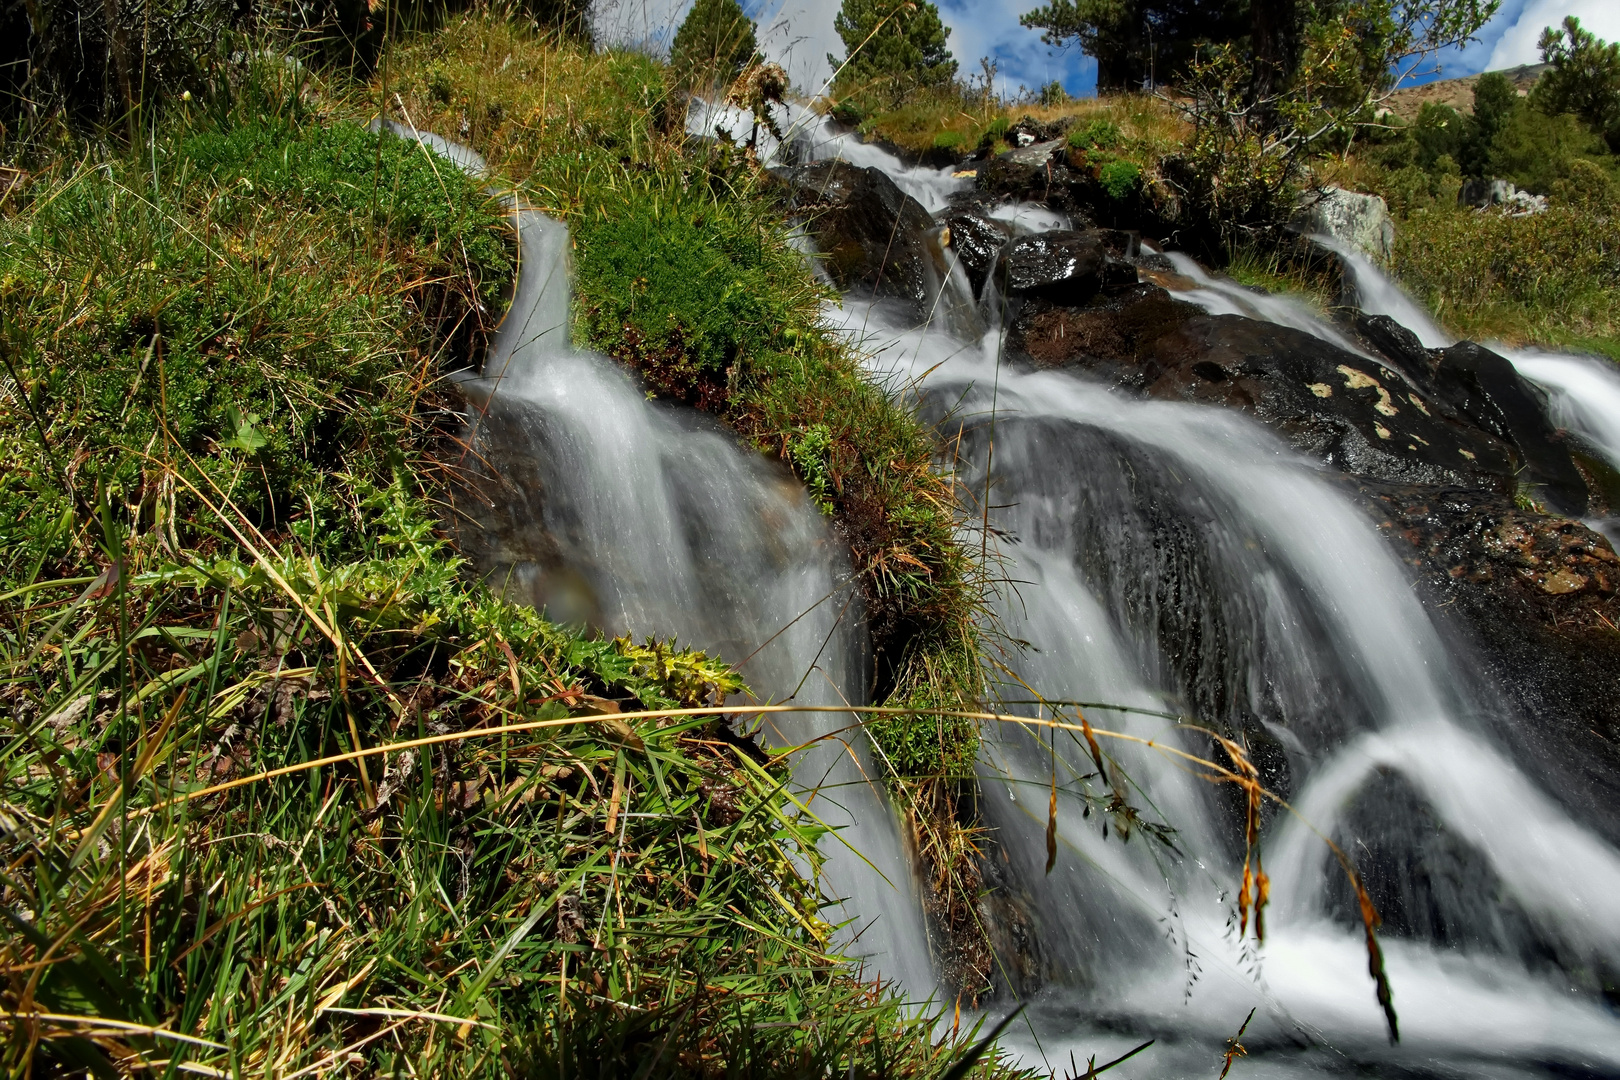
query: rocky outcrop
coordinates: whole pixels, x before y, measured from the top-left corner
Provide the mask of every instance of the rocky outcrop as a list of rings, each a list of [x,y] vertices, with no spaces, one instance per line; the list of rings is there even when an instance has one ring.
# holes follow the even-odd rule
[[[1077,309],[1055,307],[1021,314],[1008,340],[1036,364],[1089,369],[1150,396],[1228,406],[1246,411],[1284,435],[1297,449],[1359,476],[1397,482],[1457,485],[1511,494],[1517,462],[1512,444],[1467,422],[1450,404],[1432,396],[1390,366],[1334,347],[1303,331],[1236,316],[1212,316],[1173,300],[1157,286],[1141,285],[1110,303]]]
[[[999,268],[1003,290],[1010,296],[1040,298],[1062,306],[1082,305],[1099,291],[1102,283],[1102,271],[1108,257],[1101,238],[1093,232],[1051,231],[1014,239],[1004,250]]]
[[[1351,329],[1368,353],[1349,352],[1301,330],[1235,316],[1212,316],[1146,281],[1127,288],[1103,288],[1079,304],[1033,296],[1009,315],[1008,354],[1032,366],[1073,369],[1139,395],[1239,409],[1271,428],[1297,449],[1333,467],[1346,491],[1359,500],[1413,574],[1431,612],[1471,643],[1487,686],[1502,694],[1502,741],[1522,752],[1524,765],[1549,790],[1583,792],[1576,801],[1590,814],[1591,793],[1613,810],[1603,829],[1620,835],[1620,697],[1609,691],[1620,684],[1620,560],[1606,539],[1575,519],[1609,497],[1599,472],[1548,419],[1545,400],[1506,359],[1475,343],[1426,350],[1412,333],[1386,317],[1355,315]]]
[[[1383,199],[1379,196],[1348,191],[1334,186],[1307,195],[1302,200],[1293,222],[1294,227],[1307,234],[1324,236],[1359,249],[1375,259],[1385,263],[1392,257],[1395,232],[1393,220]]]
[[[1517,759],[1553,794],[1578,793],[1575,807],[1586,818],[1597,812],[1604,820],[1590,822],[1606,835],[1620,835],[1620,701],[1614,692],[1620,679],[1620,562],[1607,540],[1580,522],[1523,509],[1510,498],[1475,491],[1362,484],[1359,489],[1375,521],[1413,572],[1426,605],[1469,639],[1482,670],[1481,685],[1494,685],[1504,698],[1502,743],[1518,748]]]
[[[994,219],[974,208],[963,208],[949,211],[944,217],[946,230],[941,239],[956,255],[959,262],[967,274],[976,294],[980,291],[1002,249],[1012,235],[1012,229],[1005,223]]]
[[[1088,179],[1069,166],[1066,143],[1060,138],[1003,153],[979,165],[975,178],[975,193],[988,203],[1005,202],[1037,203],[1070,215],[1078,226],[1090,225],[1092,200],[1085,193],[1083,181]]]
[[[789,187],[789,208],[802,216],[824,257],[827,270],[840,289],[860,289],[880,296],[904,299],[921,311],[928,302],[935,271],[925,237],[935,224],[925,208],[900,190],[891,178],[878,168],[860,168],[841,161],[822,161],[779,174]]]
[[[1177,330],[1185,321],[1203,314],[1198,307],[1172,298],[1164,289],[1152,284],[1140,283],[1078,309],[1039,300],[1023,305],[1008,325],[1008,354],[1022,357],[1041,367],[1077,367],[1090,369],[1123,386],[1142,391],[1146,385],[1146,364],[1158,339]]]
[[[1523,481],[1532,487],[1535,497],[1557,513],[1576,515],[1586,513],[1588,500],[1586,483],[1571,459],[1570,453],[1547,418],[1545,403],[1539,390],[1522,378],[1508,360],[1473,342],[1463,342],[1439,353],[1436,380],[1440,388],[1474,424],[1516,447],[1523,467]]]

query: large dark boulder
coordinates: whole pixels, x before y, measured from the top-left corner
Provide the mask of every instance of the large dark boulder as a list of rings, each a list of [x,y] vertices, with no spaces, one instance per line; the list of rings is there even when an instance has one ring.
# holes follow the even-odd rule
[[[1153,397],[1221,405],[1249,413],[1284,436],[1296,448],[1357,477],[1410,484],[1448,485],[1483,491],[1512,493],[1517,463],[1513,445],[1451,413],[1389,366],[1334,346],[1303,331],[1237,316],[1208,316],[1144,284],[1114,300],[1086,307],[1020,311],[1008,344],[1033,364],[1084,369]]]
[[[1076,218],[1076,224],[1089,224],[1090,201],[1083,196],[1084,179],[1069,166],[1066,144],[1060,139],[1035,144],[993,157],[978,166],[975,176],[975,193],[988,202],[1018,202],[1039,203]]]
[[[1202,315],[1202,308],[1173,298],[1164,288],[1141,282],[1112,296],[1104,296],[1082,307],[1065,306],[1038,299],[1022,305],[1008,324],[1007,352],[1043,368],[1073,367],[1086,369],[1124,387],[1140,390],[1146,389],[1145,374],[1153,345],[1164,335],[1174,332],[1187,320]]]
[[[954,253],[972,283],[975,293],[979,291],[1012,234],[1010,226],[974,209],[955,209],[944,216],[947,245]]]
[[[1434,393],[1438,356],[1424,347],[1415,333],[1389,316],[1358,313],[1354,320],[1354,326],[1364,341],[1372,347],[1416,385]]]
[[[903,193],[886,173],[876,168],[863,168],[840,161],[823,161],[802,166],[784,173],[791,209],[804,216],[806,226],[826,259],[826,268],[840,289],[859,289],[880,296],[901,298],[923,311],[931,297],[930,285],[938,276],[926,239],[935,222],[918,201]]]
[[[1579,522],[1518,507],[1512,497],[1449,489],[1361,484],[1360,488],[1375,521],[1405,562],[1413,565],[1418,590],[1428,607],[1467,638],[1480,669],[1480,684],[1495,686],[1504,700],[1487,714],[1499,724],[1498,739],[1543,786],[1604,835],[1620,836],[1620,694],[1620,633],[1620,560],[1606,539]]]
[[[1103,269],[1108,261],[1108,251],[1099,232],[1051,231],[1017,238],[1003,250],[999,270],[1003,289],[1009,296],[1040,299],[1063,305],[1081,305],[1101,290]]]
[[[1540,501],[1559,514],[1579,516],[1587,511],[1588,499],[1586,483],[1546,414],[1545,403],[1539,391],[1524,379],[1507,359],[1473,342],[1462,342],[1442,352],[1436,378],[1441,388],[1475,424],[1516,447],[1525,469],[1524,478]]]

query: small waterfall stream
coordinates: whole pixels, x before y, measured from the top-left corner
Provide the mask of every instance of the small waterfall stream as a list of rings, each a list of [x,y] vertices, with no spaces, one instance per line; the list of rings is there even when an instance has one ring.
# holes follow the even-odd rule
[[[571,285],[567,227],[534,210],[513,207],[521,250],[516,291],[482,371],[459,382],[473,410],[465,468],[483,476],[482,499],[461,497],[462,542],[494,586],[565,621],[587,623],[608,633],[667,638],[699,647],[735,664],[760,700],[818,705],[858,704],[867,676],[860,592],[846,553],[794,477],[694,410],[650,402],[632,377],[607,358],[573,346],[569,339]],[[923,1000],[934,995],[926,935],[896,820],[862,738],[845,735],[821,742],[796,758],[795,776],[816,815],[839,835],[824,842],[824,893],[841,901],[823,913],[830,922],[844,922],[846,950]],[[848,713],[774,717],[759,736],[768,747],[797,746],[851,726]],[[476,153],[437,137],[390,124],[478,175],[484,167]]]
[[[734,662],[760,698],[818,705],[860,703],[865,657],[859,593],[846,555],[798,483],[785,468],[739,446],[735,437],[692,410],[650,403],[631,377],[605,357],[573,348],[569,341],[568,230],[538,212],[517,214],[523,253],[519,289],[482,376],[462,388],[483,409],[472,438],[472,454],[507,472],[533,500],[501,522],[482,569],[514,596],[573,621],[586,621],[609,632],[676,638]],[[850,950],[924,998],[932,994],[927,947],[895,821],[861,740],[831,741],[800,756],[794,776],[814,795],[811,808],[842,837],[825,845],[830,895],[857,899],[837,921],[849,920]],[[796,746],[849,724],[848,717],[775,717],[764,733],[767,745]]]

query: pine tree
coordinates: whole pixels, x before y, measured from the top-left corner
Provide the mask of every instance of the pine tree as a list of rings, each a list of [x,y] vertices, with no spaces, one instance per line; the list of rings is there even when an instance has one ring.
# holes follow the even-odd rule
[[[746,15],[737,0],[695,0],[694,5],[678,29],[672,47],[671,63],[682,84],[687,86],[712,85],[731,82],[758,54],[755,25]]]
[[[937,7],[928,0],[844,0],[834,25],[847,51],[844,62],[829,54],[828,60],[839,73],[837,84],[842,89],[899,93],[917,86],[936,86],[951,82],[958,67],[945,43],[951,30],[943,25]]]
[[[1544,61],[1553,67],[1537,81],[1531,95],[1533,104],[1548,115],[1574,114],[1606,139],[1611,149],[1620,153],[1620,43],[1606,43],[1581,26],[1578,18],[1569,15],[1559,28],[1549,27],[1543,31],[1539,46]]]

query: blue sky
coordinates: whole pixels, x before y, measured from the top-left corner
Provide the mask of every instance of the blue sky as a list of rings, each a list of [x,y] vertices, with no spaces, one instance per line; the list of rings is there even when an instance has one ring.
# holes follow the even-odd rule
[[[965,73],[978,71],[979,57],[992,56],[998,64],[997,86],[1004,92],[1015,92],[1020,85],[1034,88],[1056,79],[1077,97],[1095,92],[1096,63],[1075,49],[1055,50],[1041,43],[1038,33],[1018,26],[1018,15],[1036,6],[1039,0],[936,0],[945,23],[952,29],[949,45]],[[1620,38],[1620,0],[1505,0],[1496,17],[1482,30],[1476,43],[1438,57],[1422,80],[1451,77],[1540,61],[1535,46],[1542,28],[1573,14],[1600,37],[1612,41]],[[831,73],[824,56],[829,52],[842,53],[842,46],[831,26],[841,0],[742,0],[745,8],[759,22],[761,46],[768,56],[784,64],[798,86],[813,93]],[[599,33],[609,42],[665,46],[691,0],[598,0]]]

